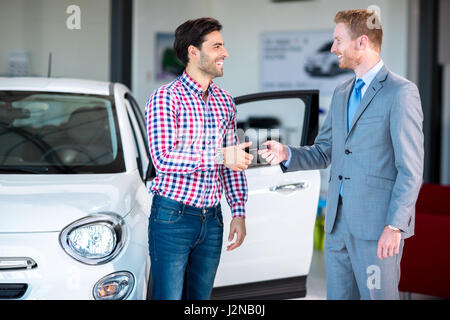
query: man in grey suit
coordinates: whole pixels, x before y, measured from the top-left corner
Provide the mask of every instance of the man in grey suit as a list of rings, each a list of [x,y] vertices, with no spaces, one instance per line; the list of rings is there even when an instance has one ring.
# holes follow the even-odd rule
[[[344,82],[335,89],[327,117],[313,146],[300,147],[286,146],[274,141],[265,142],[269,149],[259,151],[260,155],[273,165],[280,164],[284,172],[327,168],[331,162],[325,226],[325,259],[327,279],[327,299],[399,299],[398,285],[400,277],[400,262],[405,238],[412,236],[414,232],[415,205],[422,181],[423,167],[423,116],[418,89],[413,83],[389,71],[380,58],[382,35],[381,23],[375,11],[349,10],[336,13],[335,20],[334,42],[331,51],[338,56],[340,67],[354,70],[356,77]]]

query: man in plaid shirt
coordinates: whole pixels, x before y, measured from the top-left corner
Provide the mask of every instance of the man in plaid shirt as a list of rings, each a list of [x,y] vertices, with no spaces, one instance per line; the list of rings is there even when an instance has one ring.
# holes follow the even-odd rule
[[[223,189],[233,216],[228,239],[230,243],[236,235],[236,241],[227,246],[227,250],[233,250],[241,245],[246,234],[245,225],[245,203],[247,199],[247,184],[244,172],[254,157],[244,151],[251,143],[238,144],[236,133],[236,109],[232,97],[213,83],[212,78],[223,76],[223,61],[228,56],[220,31],[223,26],[216,20],[209,17],[188,21],[179,26],[175,33],[174,49],[178,57],[186,66],[184,73],[172,82],[157,89],[150,98],[146,110],[147,127],[151,157],[157,173],[149,190],[154,194],[149,223],[149,247],[152,269],[152,299],[209,299],[221,254],[223,230],[223,222],[220,204],[221,193]]]

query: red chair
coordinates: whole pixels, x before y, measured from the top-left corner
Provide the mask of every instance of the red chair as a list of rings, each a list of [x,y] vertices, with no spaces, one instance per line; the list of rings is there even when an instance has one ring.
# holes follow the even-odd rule
[[[417,293],[450,299],[450,186],[445,186],[434,184],[424,184],[421,189],[416,205],[415,228],[415,236],[405,240],[405,244],[401,264],[401,277],[399,285],[399,290],[403,292]]]

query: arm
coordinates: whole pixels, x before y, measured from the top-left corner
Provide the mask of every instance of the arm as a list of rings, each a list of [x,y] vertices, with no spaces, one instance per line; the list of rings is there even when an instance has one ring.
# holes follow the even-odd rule
[[[146,108],[146,113],[148,136],[148,140],[151,157],[157,171],[164,173],[190,174],[197,171],[202,171],[213,170],[215,165],[214,161],[215,149],[209,149],[204,151],[192,149],[182,149],[176,148],[178,124],[177,122],[176,99],[167,89],[161,88],[156,91],[151,97]]]
[[[268,145],[268,149],[264,150],[257,151],[262,157],[264,159],[272,165],[280,164],[281,168],[283,172],[290,172],[300,170],[322,169],[327,167],[331,163],[332,143],[332,111],[331,108],[318,135],[315,140],[314,145],[298,147],[288,146],[283,145],[275,141],[268,141],[262,145]],[[331,106],[334,104],[332,99]]]
[[[406,88],[399,93],[392,107],[390,117],[390,131],[395,159],[395,164],[397,171],[397,177],[393,188],[386,221],[386,226],[378,242],[377,256],[381,259],[386,258],[399,253],[399,249],[401,238],[401,231],[405,231],[409,228],[408,224],[414,211],[414,208],[422,182],[424,154],[424,141],[422,128],[423,116],[419,93],[415,84],[409,84]],[[388,226],[392,226],[399,229],[395,231]]]
[[[283,172],[290,172],[300,170],[304,170],[323,169],[328,167],[331,162],[332,146],[332,110],[330,109],[324,123],[319,133],[314,142],[314,145],[310,146],[295,147],[289,146],[291,156],[288,160],[289,166],[287,167],[282,164],[281,165]],[[333,100],[330,105],[333,106]]]
[[[228,242],[231,242],[236,234],[236,241],[227,246],[227,251],[233,250],[239,247],[242,243],[246,235],[245,220],[245,204],[248,198],[248,189],[246,177],[244,172],[234,171],[224,165],[221,168],[221,174],[225,191],[226,200],[230,207],[233,218],[230,225],[230,230],[228,238]],[[236,133],[236,114],[235,111],[227,129],[226,137],[224,140],[224,148],[228,145],[237,145],[238,141]]]
[[[423,116],[419,93],[417,87],[411,83],[400,91],[392,107],[390,117],[390,132],[394,153],[397,176],[392,192],[386,223],[402,230],[407,230],[411,212],[413,212],[422,182],[423,173],[424,151],[424,141],[422,125],[423,121]]]
[[[231,210],[233,218],[238,217],[245,217],[245,204],[248,198],[248,189],[246,177],[244,171],[234,171],[222,164],[221,169],[221,174],[226,198]],[[238,141],[236,133],[236,114],[234,113],[227,129],[226,137],[223,142],[223,147],[238,145]]]

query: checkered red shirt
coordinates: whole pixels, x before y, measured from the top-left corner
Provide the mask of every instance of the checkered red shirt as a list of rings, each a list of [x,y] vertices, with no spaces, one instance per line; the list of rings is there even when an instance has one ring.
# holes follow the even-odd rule
[[[145,112],[151,157],[156,171],[156,176],[151,183],[150,192],[199,208],[215,206],[219,204],[223,188],[233,216],[245,216],[245,205],[248,195],[247,181],[244,172],[235,172],[222,165],[215,164],[214,157],[218,148],[238,144],[236,133],[236,110],[234,102],[230,95],[218,87],[211,81],[208,90],[208,96],[206,104],[202,98],[203,91],[199,84],[185,73],[172,82],[157,89],[149,99]]]

